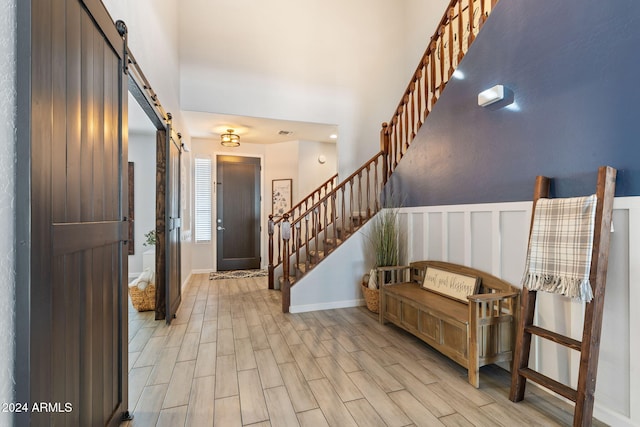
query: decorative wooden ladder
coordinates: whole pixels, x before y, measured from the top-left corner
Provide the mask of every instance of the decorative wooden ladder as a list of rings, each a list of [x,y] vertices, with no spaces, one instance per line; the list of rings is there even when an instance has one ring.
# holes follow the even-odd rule
[[[510,399],[515,402],[523,400],[527,378],[532,381],[574,402],[575,406],[573,426],[590,426],[592,418],[604,301],[610,239],[610,233],[616,174],[616,170],[610,167],[601,167],[598,172],[597,191],[597,202],[590,277],[594,300],[586,304],[582,342],[537,326],[533,324],[537,293],[524,287],[521,297],[521,315],[516,335],[516,344],[513,361]],[[577,389],[572,388],[546,376],[528,367],[532,338],[532,334],[580,352],[580,360]],[[539,198],[549,198],[549,178],[538,176],[535,184],[533,212]],[[532,213],[531,227],[533,226],[534,214]]]
[[[323,259],[351,234],[376,214],[380,208],[380,192],[406,152],[417,133],[443,92],[458,65],[470,47],[498,0],[451,0],[416,69],[390,121],[382,124],[380,136],[380,151],[339,185],[332,179],[306,198],[287,214],[279,218],[270,218],[268,228],[269,237],[268,248],[269,289],[275,288],[275,269],[282,265],[283,276],[281,281],[283,312],[289,312],[289,287]]]

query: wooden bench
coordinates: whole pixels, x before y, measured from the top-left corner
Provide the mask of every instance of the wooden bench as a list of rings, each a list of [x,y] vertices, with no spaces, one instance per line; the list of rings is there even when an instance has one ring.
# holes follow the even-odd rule
[[[468,370],[468,382],[479,388],[479,367],[493,363],[511,361],[515,339],[514,334],[518,319],[520,290],[507,282],[477,269],[440,261],[421,261],[412,263],[408,266],[378,268],[378,282],[380,287],[379,321],[383,324],[388,321],[411,333]],[[467,290],[461,281],[471,281],[472,290],[475,278],[475,292],[464,294]],[[425,273],[429,270],[429,280],[425,283]]]

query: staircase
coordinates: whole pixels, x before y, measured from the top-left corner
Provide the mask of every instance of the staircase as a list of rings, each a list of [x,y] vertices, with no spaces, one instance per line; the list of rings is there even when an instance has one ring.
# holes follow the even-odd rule
[[[268,235],[269,252],[268,256],[269,288],[274,290],[276,272],[281,271],[279,282],[282,293],[282,311],[288,313],[290,304],[290,288],[378,212],[383,205],[383,190],[387,181],[408,149],[417,133],[443,92],[454,71],[468,50],[498,0],[451,0],[429,44],[390,121],[382,124],[380,136],[380,151],[346,179],[338,184],[336,174],[280,218],[269,216]]]

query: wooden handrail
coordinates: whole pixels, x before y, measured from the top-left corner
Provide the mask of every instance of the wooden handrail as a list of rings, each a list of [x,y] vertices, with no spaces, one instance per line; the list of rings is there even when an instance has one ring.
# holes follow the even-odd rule
[[[268,265],[269,271],[269,288],[273,289],[275,285],[274,270],[283,265],[282,277],[283,283],[288,282],[291,274],[285,262],[293,268],[303,264],[305,269],[310,267],[310,250],[317,254],[321,249],[325,249],[331,244],[335,244],[339,230],[350,233],[369,219],[380,209],[379,193],[386,180],[382,172],[384,168],[384,153],[380,151],[328,193],[321,197],[305,210],[294,217],[287,215],[287,225],[290,231],[289,241],[285,243],[280,232],[285,220],[276,221],[270,215],[268,225],[269,243]],[[278,247],[276,252],[273,236],[278,236]],[[333,230],[333,237],[329,238],[327,234]],[[335,238],[333,243],[328,241]],[[339,219],[341,224],[336,223]]]
[[[313,191],[290,209],[287,213],[291,216],[295,211],[300,209],[303,205],[308,204],[309,200],[314,200],[316,195],[321,195],[324,188],[326,194],[326,187],[331,186],[331,189],[333,189],[338,177],[338,172],[331,177],[321,184]],[[283,221],[283,216],[274,221],[276,224]]]
[[[356,177],[357,177],[364,171],[372,164],[382,157],[384,153],[379,152],[370,159],[362,166],[353,173],[347,178],[343,181],[330,193],[326,195],[306,211],[309,212],[319,208],[324,202],[328,200],[332,193],[336,193],[341,190],[344,190],[345,186]],[[304,214],[293,220],[292,225],[299,221]]]
[[[384,149],[387,158],[387,178],[391,174],[407,150],[453,74],[455,69],[460,62],[498,0],[451,0],[432,36],[423,56],[406,88],[390,121],[383,124],[382,134],[386,135],[388,143]],[[467,36],[466,43],[463,39]]]
[[[380,135],[380,152],[336,186],[337,175],[328,180],[289,211],[286,219],[269,217],[269,287],[274,289],[274,269],[283,265],[282,288],[283,311],[288,312],[290,298],[289,291],[295,280],[291,280],[291,269],[309,271],[312,254],[318,255],[321,246],[325,251],[338,245],[338,231],[350,234],[377,213],[381,209],[380,198],[382,189],[404,155],[440,96],[486,19],[498,0],[450,0],[444,13],[390,121],[382,124]],[[284,226],[287,231],[287,239],[282,235]],[[332,229],[333,237],[327,238]]]
[[[269,289],[274,289],[275,285],[274,269],[282,263],[283,259],[281,258],[283,242],[281,234],[281,225],[286,215],[276,218],[271,214],[268,221],[268,281]],[[309,210],[307,205],[313,202],[317,197],[320,198],[323,193],[327,193],[329,186],[332,191],[334,188],[339,175],[336,173],[320,185],[313,191],[290,209],[286,214],[289,218],[293,218],[300,216],[300,212],[305,212]],[[275,241],[277,239],[277,249],[274,245],[274,236],[277,229],[277,234]],[[274,257],[277,252],[279,258],[274,262]],[[302,206],[306,207],[302,211]]]

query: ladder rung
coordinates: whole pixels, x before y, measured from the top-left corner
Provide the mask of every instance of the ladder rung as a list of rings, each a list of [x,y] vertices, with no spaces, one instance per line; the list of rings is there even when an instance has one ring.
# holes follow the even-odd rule
[[[525,332],[527,332],[557,343],[570,348],[577,351],[581,351],[582,342],[574,339],[549,330],[534,325],[530,325],[525,327]]]
[[[576,403],[577,397],[577,391],[574,389],[548,377],[540,373],[529,368],[522,368],[518,370],[519,374],[524,377],[553,391],[570,400]]]

